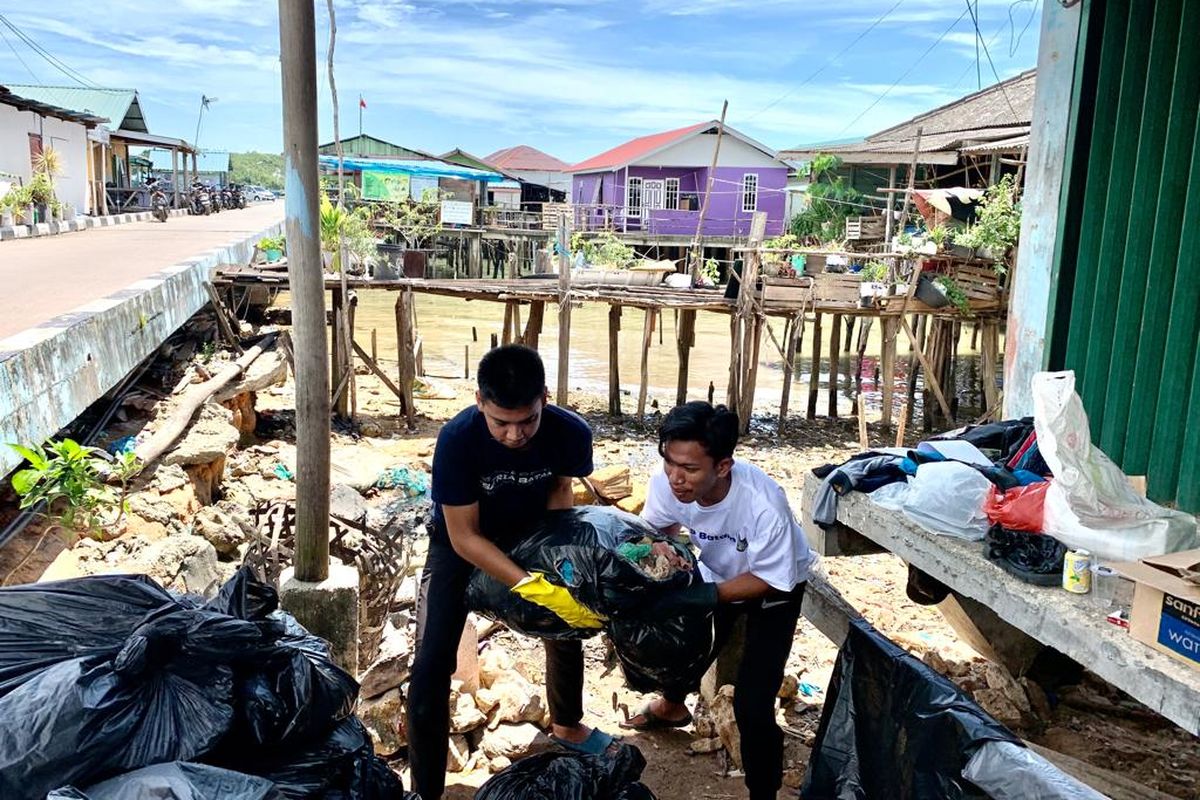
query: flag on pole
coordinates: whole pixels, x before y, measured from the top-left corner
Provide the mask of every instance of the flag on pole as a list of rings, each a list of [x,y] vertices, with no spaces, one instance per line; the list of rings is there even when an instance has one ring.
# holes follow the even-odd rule
[[[361,94],[360,97],[360,102],[359,104],[361,109],[366,109],[367,107],[367,103],[366,105],[365,98],[364,100]]]
[[[203,108],[208,109],[212,100],[216,98],[209,98],[205,95],[202,94],[202,104]]]

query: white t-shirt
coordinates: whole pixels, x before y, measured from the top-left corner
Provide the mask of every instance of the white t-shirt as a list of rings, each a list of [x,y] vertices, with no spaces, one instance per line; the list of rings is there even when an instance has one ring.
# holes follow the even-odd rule
[[[809,569],[814,557],[801,526],[794,517],[783,489],[761,469],[749,463],[735,461],[731,472],[732,482],[728,495],[715,505],[703,506],[695,502],[681,503],[671,492],[666,474],[660,471],[651,478],[642,517],[653,526],[662,529],[678,523],[688,529],[691,540],[698,549],[702,576],[708,582],[729,580],[749,572],[781,591],[789,591],[808,578]]]

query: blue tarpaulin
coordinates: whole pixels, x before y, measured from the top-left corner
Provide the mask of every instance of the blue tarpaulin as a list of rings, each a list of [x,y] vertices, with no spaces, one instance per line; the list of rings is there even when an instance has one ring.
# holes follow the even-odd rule
[[[445,162],[428,160],[386,159],[376,159],[357,157],[345,157],[343,161],[344,169],[351,172],[367,171],[408,174],[414,176],[423,176],[435,178],[452,178],[482,181],[492,183],[503,181],[503,176],[499,173],[462,166]],[[322,168],[336,170],[338,165],[338,157],[322,155],[318,158]]]

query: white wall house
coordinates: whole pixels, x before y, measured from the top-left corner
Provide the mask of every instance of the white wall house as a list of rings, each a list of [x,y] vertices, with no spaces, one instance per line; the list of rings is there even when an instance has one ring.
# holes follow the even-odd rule
[[[52,147],[59,153],[62,171],[55,179],[56,194],[61,202],[70,204],[79,211],[87,210],[89,172],[88,151],[88,129],[97,125],[97,118],[28,101],[0,88],[0,174],[0,182],[16,182],[23,185],[31,181],[33,170],[33,154],[40,149]]]

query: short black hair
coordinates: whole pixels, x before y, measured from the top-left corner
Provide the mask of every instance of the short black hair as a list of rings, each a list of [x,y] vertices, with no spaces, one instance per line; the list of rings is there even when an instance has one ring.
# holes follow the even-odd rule
[[[692,401],[674,408],[668,413],[659,430],[659,454],[664,455],[666,444],[673,441],[694,441],[700,443],[715,463],[732,456],[739,436],[739,422],[737,414],[723,405],[714,406],[704,401]]]
[[[477,371],[478,388],[482,399],[506,409],[516,409],[526,407],[544,396],[546,390],[544,365],[537,351],[521,345],[505,345],[491,350],[481,359]]]

